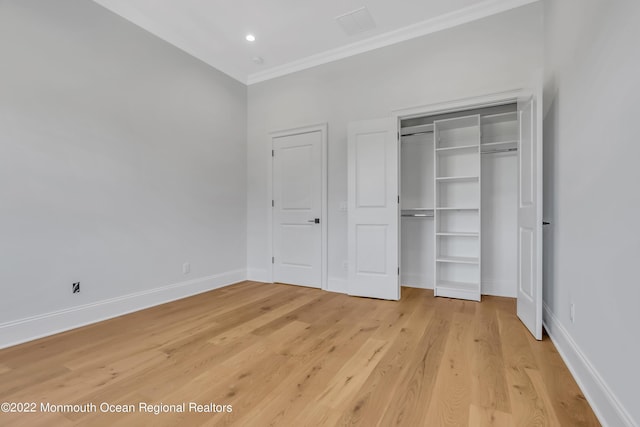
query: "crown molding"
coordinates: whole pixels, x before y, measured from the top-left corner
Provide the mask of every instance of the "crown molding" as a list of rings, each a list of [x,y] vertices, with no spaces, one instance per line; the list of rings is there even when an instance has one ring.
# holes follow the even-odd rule
[[[454,27],[539,1],[540,0],[486,0],[480,3],[399,29],[382,34],[347,45],[267,69],[257,73],[250,74],[246,81],[247,86],[324,64],[342,59],[362,53]]]

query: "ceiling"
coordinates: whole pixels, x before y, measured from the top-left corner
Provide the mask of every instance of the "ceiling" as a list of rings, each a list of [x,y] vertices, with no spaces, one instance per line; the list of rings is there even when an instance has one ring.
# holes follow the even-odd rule
[[[258,82],[447,28],[527,4],[537,0],[178,0],[94,0],[99,4],[247,85]],[[334,18],[363,7],[367,8],[376,26],[372,29],[353,35],[348,35]],[[254,43],[246,41],[245,36],[250,33],[256,36]],[[262,65],[254,62],[256,57],[264,59]]]

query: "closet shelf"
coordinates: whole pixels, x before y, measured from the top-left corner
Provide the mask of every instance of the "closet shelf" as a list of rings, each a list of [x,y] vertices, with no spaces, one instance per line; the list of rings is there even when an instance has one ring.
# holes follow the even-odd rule
[[[434,208],[401,208],[401,217],[412,218],[434,218]]]
[[[482,148],[483,147],[498,147],[506,145],[514,145],[518,143],[518,141],[516,140],[505,140],[503,141],[489,142],[485,142],[481,143]]]
[[[438,153],[444,154],[451,153],[457,151],[473,150],[477,150],[479,147],[478,143],[473,145],[465,145],[450,147],[445,147],[437,148],[434,150]]]
[[[480,209],[476,207],[439,207],[435,210],[442,211],[477,211]]]
[[[434,121],[434,124],[438,130],[443,131],[458,129],[468,128],[479,127],[480,120],[478,115],[470,115],[468,116],[456,117],[445,119],[438,120]]]
[[[479,237],[479,233],[477,232],[436,232],[436,236],[453,237]]]
[[[479,176],[450,176],[448,177],[438,177],[437,176],[436,181],[444,183],[453,182],[478,182],[479,180]]]
[[[425,124],[423,125],[410,126],[401,128],[401,135],[404,136],[423,133],[431,133],[435,130],[433,124]]]
[[[479,258],[475,257],[463,257],[445,256],[441,256],[436,259],[437,262],[446,263],[470,264],[472,264],[476,265],[479,264]]]
[[[444,289],[456,290],[460,291],[477,292],[480,284],[476,283],[458,282],[450,281],[440,281],[436,283],[439,290]]]
[[[435,288],[435,295],[445,297],[481,301],[480,289],[480,285],[476,283],[453,282],[443,281],[437,281]]]

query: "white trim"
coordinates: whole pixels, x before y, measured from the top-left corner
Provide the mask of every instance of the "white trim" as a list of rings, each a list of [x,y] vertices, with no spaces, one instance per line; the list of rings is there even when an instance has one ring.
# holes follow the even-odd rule
[[[0,349],[59,333],[151,307],[180,299],[240,282],[246,280],[246,270],[241,269],[182,282],[91,303],[8,322],[0,324]]]
[[[267,283],[271,283],[270,277],[270,273],[267,269],[263,269],[249,268],[247,271],[247,280],[251,281]]]
[[[497,289],[509,287],[515,290],[516,288],[515,283],[509,282],[499,282],[491,281],[493,282],[481,281],[481,295],[497,296],[500,297],[515,298],[515,295],[509,295],[497,291]],[[409,275],[401,274],[402,282],[401,286],[411,288],[433,290],[433,286],[427,285],[427,281],[425,277],[420,275]]]
[[[485,0],[485,1],[430,19],[405,27],[337,48],[251,74],[247,78],[247,85],[254,84],[338,60],[383,47],[451,28],[532,3],[539,0]]]
[[[345,278],[340,278],[332,277],[328,279],[327,291],[339,293],[347,294],[348,288],[348,280]]]
[[[396,109],[392,111],[392,115],[400,119],[404,119],[421,116],[428,114],[441,114],[463,110],[482,108],[516,102],[521,97],[526,96],[530,96],[532,92],[522,89],[511,90],[469,97],[441,102],[437,102],[409,108]]]
[[[401,286],[406,287],[421,289],[428,289],[433,290],[432,282],[431,278],[423,275],[415,274],[401,274],[400,278]]]
[[[595,368],[545,302],[544,307],[543,325],[549,336],[592,408],[595,414],[603,426],[619,427],[637,427],[638,425],[632,418]]]
[[[273,143],[274,138],[286,136],[291,136],[305,133],[320,132],[321,136],[322,170],[322,188],[321,229],[321,289],[328,290],[328,153],[327,149],[328,143],[328,123],[317,124],[281,130],[273,131],[269,133],[269,152],[267,155],[268,161],[267,174],[267,199],[268,213],[267,217],[268,225],[267,224],[268,232],[267,238],[268,250],[268,257],[267,261],[269,266],[266,278],[266,282],[273,283],[274,279],[272,258],[273,256],[273,210],[270,203],[273,199],[273,158],[271,153],[274,148]]]
[[[433,287],[420,286],[416,284],[404,283],[405,284],[401,284],[401,288],[403,287],[410,288],[426,290],[430,290],[433,291]]]
[[[511,298],[517,298],[517,283],[514,281],[489,281],[481,280],[481,294],[484,295]],[[509,294],[504,292],[505,291],[500,292],[499,289],[511,289],[513,293]]]

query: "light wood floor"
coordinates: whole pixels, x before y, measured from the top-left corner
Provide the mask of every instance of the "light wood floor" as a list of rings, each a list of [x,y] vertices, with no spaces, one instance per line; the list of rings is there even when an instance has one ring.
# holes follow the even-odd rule
[[[323,425],[400,426],[591,426],[600,425],[548,337],[536,343],[515,315],[515,300],[484,296],[482,304],[434,297],[431,291],[404,288],[400,303],[358,298],[301,287],[244,282],[232,286],[0,351],[0,402],[30,402],[60,404],[97,404],[98,413],[58,413],[0,414],[0,425],[51,426],[80,425],[160,425],[319,426]],[[116,404],[174,404],[186,402],[232,405],[232,413],[100,414],[101,402]]]

